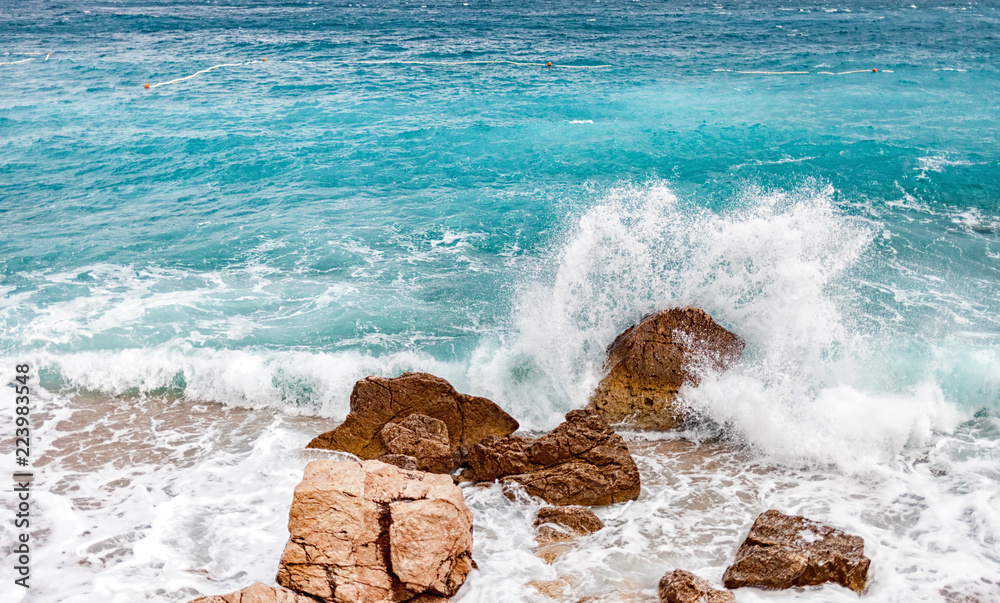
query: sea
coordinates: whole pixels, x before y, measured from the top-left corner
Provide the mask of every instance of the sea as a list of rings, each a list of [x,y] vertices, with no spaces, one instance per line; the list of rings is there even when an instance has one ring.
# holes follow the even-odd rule
[[[701,307],[748,344],[741,362],[680,392],[690,422],[672,433],[623,430],[644,482],[639,500],[594,510],[606,525],[548,565],[535,555],[531,519],[543,502],[490,487],[463,486],[475,519],[475,570],[453,600],[457,603],[655,602],[658,578],[680,568],[718,583],[757,514],[771,508],[808,517],[863,537],[872,565],[864,602],[1000,602],[1000,4],[985,1],[875,0],[0,0],[0,451],[5,474],[31,471],[29,530],[14,526],[18,498],[6,476],[0,499],[0,601],[7,602],[179,602],[273,580],[284,544],[291,493],[309,459],[339,457],[303,446],[344,419],[355,380],[421,370],[446,378],[460,391],[494,399],[532,436],[559,425],[566,411],[583,407],[603,374],[605,349],[618,333],[651,312],[673,307]],[[838,585],[777,592],[739,588],[738,602],[851,602],[859,597]],[[30,376],[30,448],[27,465],[15,465],[16,385],[21,374]],[[21,588],[15,547],[22,532],[30,535],[30,589]],[[556,581],[556,599],[541,594],[532,581]]]

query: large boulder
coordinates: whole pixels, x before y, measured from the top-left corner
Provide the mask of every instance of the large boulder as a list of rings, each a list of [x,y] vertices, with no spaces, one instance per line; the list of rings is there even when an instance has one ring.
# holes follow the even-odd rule
[[[229,594],[204,597],[197,598],[189,603],[317,603],[315,599],[311,598],[281,587],[272,587],[259,582],[248,587]]]
[[[306,447],[345,451],[364,459],[374,459],[392,452],[386,448],[382,430],[388,424],[401,423],[411,415],[420,414],[443,422],[446,428],[453,457],[459,462],[469,447],[489,435],[506,436],[519,429],[517,421],[488,399],[459,393],[444,379],[425,373],[406,373],[395,378],[368,377],[356,383],[350,398],[350,412],[343,423],[334,430],[318,435]]]
[[[658,583],[658,591],[660,603],[736,603],[735,595],[731,592],[715,588],[707,581],[683,570],[675,570],[665,574]]]
[[[346,461],[316,460],[306,466],[304,478],[295,489],[288,524],[290,536],[281,559],[277,581],[282,586],[331,603],[398,603],[411,600],[432,601],[429,597],[449,597],[455,594],[472,568],[472,514],[465,504],[462,493],[449,476],[406,470],[377,461]]]
[[[566,414],[566,421],[545,436],[534,440],[518,436],[488,437],[473,447],[468,456],[468,478],[477,481],[499,481],[504,484],[520,484],[530,495],[537,496],[554,505],[605,505],[637,499],[640,491],[639,473],[624,441],[599,414],[592,410],[575,410]]]
[[[728,568],[722,579],[727,589],[748,586],[774,590],[805,586],[819,585],[828,582],[838,583],[860,594],[866,586],[870,561],[863,553],[864,545],[863,539],[800,516],[789,516],[774,510],[767,510],[756,519],[746,539],[737,552],[735,563]]]
[[[609,371],[592,396],[589,405],[612,423],[626,423],[636,427],[650,429],[673,429],[681,421],[675,403],[678,391],[685,384],[697,385],[702,369],[723,370],[741,358],[745,343],[739,337],[720,326],[704,311],[694,308],[675,308],[652,314],[619,335],[607,349],[606,367]]]

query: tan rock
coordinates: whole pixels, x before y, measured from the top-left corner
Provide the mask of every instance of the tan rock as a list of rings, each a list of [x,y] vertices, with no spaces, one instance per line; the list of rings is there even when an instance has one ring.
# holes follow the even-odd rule
[[[535,554],[547,564],[551,564],[559,557],[573,548],[572,546],[562,543],[543,545],[535,549]]]
[[[541,545],[572,540],[580,536],[595,532],[603,528],[604,524],[590,509],[580,506],[562,506],[558,507],[544,507],[537,512],[534,524],[536,528],[536,542]]]
[[[517,431],[518,423],[498,406],[488,399],[458,393],[446,380],[424,373],[405,373],[397,378],[368,377],[357,382],[351,395],[350,412],[344,422],[335,429],[313,439],[306,447],[345,451],[364,459],[375,459],[390,452],[383,443],[380,432],[386,424],[402,422],[412,414],[420,414],[442,421],[446,426],[452,452],[460,460],[468,448],[488,435],[505,436]]]
[[[311,598],[281,587],[272,587],[259,582],[248,587],[230,594],[204,597],[197,598],[189,603],[316,603],[315,599]]]
[[[750,586],[773,590],[815,585],[831,582],[840,584],[860,594],[865,590],[870,562],[863,554],[864,544],[863,539],[800,516],[790,516],[769,509],[757,518],[746,539],[737,552],[735,563],[727,569],[722,580],[727,588]]]
[[[720,326],[704,311],[694,308],[675,308],[650,315],[618,336],[608,348],[606,363],[609,374],[600,382],[587,407],[596,410],[609,421],[649,429],[672,429],[681,421],[675,405],[678,390],[685,384],[698,385],[700,366],[722,371],[741,358],[745,344],[742,339]]]
[[[444,422],[421,414],[411,414],[399,423],[386,423],[380,431],[380,437],[384,447],[391,454],[408,456],[416,459],[419,469],[435,473],[450,473],[455,467],[457,459],[453,458],[447,427]]]
[[[536,580],[526,583],[541,594],[551,599],[560,600],[563,598],[565,592],[570,585],[565,579],[557,579],[555,580]]]
[[[549,433],[536,440],[515,436],[501,437],[489,436],[473,447],[467,459],[469,470],[465,475],[476,481],[499,481],[505,484],[520,484],[531,495],[540,497],[553,505],[606,505],[636,499],[640,491],[639,473],[624,441],[599,414],[591,410],[575,410],[567,413],[565,422]]]
[[[675,570],[665,574],[659,582],[658,591],[661,603],[736,603],[735,595],[731,592],[715,588],[707,581],[683,570]]]
[[[281,560],[276,582],[283,586],[332,603],[399,603],[423,594],[439,597],[453,596],[471,569],[472,516],[464,501],[462,493],[449,476],[404,470],[378,461],[345,461],[317,460],[307,464],[302,482],[296,487],[289,516],[290,537]]]

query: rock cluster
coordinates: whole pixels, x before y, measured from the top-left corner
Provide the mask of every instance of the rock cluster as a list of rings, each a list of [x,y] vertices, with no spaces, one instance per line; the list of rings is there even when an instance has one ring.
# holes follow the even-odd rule
[[[697,383],[702,370],[723,370],[741,357],[745,343],[700,310],[685,307],[653,314],[621,334],[608,349],[608,372],[586,409],[568,412],[563,423],[538,439],[514,435],[519,423],[490,400],[459,393],[445,380],[425,373],[406,373],[394,379],[368,377],[356,383],[350,399],[350,414],[341,425],[309,442],[309,447],[344,451],[356,455],[361,461],[312,460],[294,494],[289,516],[289,539],[282,555],[275,587],[257,583],[233,594],[196,599],[198,603],[444,603],[459,590],[472,568],[472,516],[453,478],[515,486],[556,506],[539,509],[534,522],[538,556],[549,563],[574,545],[573,540],[606,528],[589,507],[635,500],[640,494],[640,474],[625,442],[609,425],[609,421],[647,428],[671,428],[681,420],[673,405],[682,385]],[[811,520],[770,510],[758,516],[722,580],[726,588],[752,587],[780,589],[834,582],[860,593],[865,589],[870,561],[863,553],[864,540]],[[734,595],[683,569],[667,572],[659,582],[660,603],[736,603]],[[563,578],[528,582],[545,597],[562,600],[572,582]],[[625,600],[637,593],[606,593],[593,601]]]
[[[467,476],[476,481],[499,481],[503,484],[520,484],[530,495],[537,496],[554,505],[607,505],[636,499],[640,491],[639,473],[624,441],[599,414],[591,410],[574,410],[566,414],[566,421],[541,438],[533,439],[518,436],[488,437],[472,448],[467,459],[469,469]]]
[[[467,449],[489,435],[506,436],[518,429],[519,423],[489,399],[459,393],[446,380],[424,373],[405,373],[397,378],[368,377],[356,383],[350,398],[350,411],[344,422],[333,430],[322,434],[313,439],[307,447],[349,452],[365,460],[376,459],[385,454],[394,454],[385,441],[394,442],[400,434],[392,431],[383,433],[387,424],[403,423],[411,415],[418,414],[443,422],[445,431],[422,420],[407,424],[406,430],[430,429],[437,434],[446,433],[453,460],[447,472],[455,468]],[[411,442],[400,441],[396,449],[419,452]],[[440,456],[423,462],[439,467]],[[408,452],[397,453],[409,456],[414,456]]]
[[[700,370],[723,370],[741,358],[745,343],[742,339],[720,326],[704,311],[693,308],[675,308],[652,314],[619,335],[608,348],[606,366],[609,371],[592,396],[589,405],[612,423],[626,423],[635,427],[651,429],[671,429],[677,426],[681,418],[675,406],[675,399],[682,384],[698,384]]]
[[[735,563],[726,570],[723,580],[727,588],[750,586],[766,589],[784,589],[800,586],[809,586],[832,582],[840,584],[860,594],[866,585],[870,561],[863,553],[864,543],[863,539],[800,516],[789,516],[775,510],[767,510],[756,519],[746,539],[737,552]]]

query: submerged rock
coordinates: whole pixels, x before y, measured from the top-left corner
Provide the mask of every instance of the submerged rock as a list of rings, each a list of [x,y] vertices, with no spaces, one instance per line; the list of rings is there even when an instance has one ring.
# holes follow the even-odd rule
[[[660,603],[736,603],[735,595],[729,591],[713,588],[708,581],[698,577],[691,573],[683,570],[675,570],[665,574],[658,583],[658,591]]]
[[[460,460],[468,448],[487,436],[506,436],[517,430],[519,423],[489,399],[459,393],[444,379],[425,373],[405,373],[399,377],[390,379],[370,376],[356,383],[350,398],[350,412],[344,422],[336,428],[313,439],[306,447],[344,451],[365,459],[376,459],[391,452],[384,443],[383,428],[388,424],[401,423],[415,413],[444,422],[453,459]],[[458,463],[452,462],[448,472]]]
[[[633,500],[638,497],[640,490],[639,472],[623,439],[611,429],[607,422],[593,410],[575,410],[566,414],[566,421],[545,436],[534,440],[518,436],[488,437],[472,448],[467,459],[469,470],[465,476],[475,481],[499,481],[504,484],[519,483],[531,495],[540,497],[553,505],[583,505],[598,506]]]
[[[558,507],[543,507],[537,512],[534,524],[536,528],[536,542],[541,545],[572,540],[578,537],[598,531],[604,527],[603,523],[590,509],[580,506],[562,506]]]
[[[699,365],[721,371],[740,359],[745,345],[742,339],[720,326],[704,311],[694,308],[676,308],[652,314],[619,335],[608,348],[606,363],[610,373],[600,382],[588,405],[612,423],[625,423],[646,429],[672,429],[681,421],[674,404],[678,390],[685,384],[697,385],[699,378]]]
[[[281,587],[273,587],[257,582],[250,586],[230,594],[202,597],[194,600],[189,603],[316,603],[315,599],[311,598]]]
[[[860,594],[866,586],[870,561],[863,553],[864,545],[863,539],[800,516],[789,516],[774,510],[767,510],[756,519],[745,541],[738,550],[735,563],[726,570],[722,580],[727,588],[734,588],[748,586],[774,590],[794,587],[818,585],[828,582],[838,583]]]
[[[472,514],[465,504],[462,493],[449,476],[403,470],[376,460],[362,462],[319,460],[308,463],[302,482],[296,487],[289,515],[289,539],[281,559],[277,580],[280,585],[325,601],[337,603],[398,603],[419,597],[448,597],[455,594],[472,568]]]

